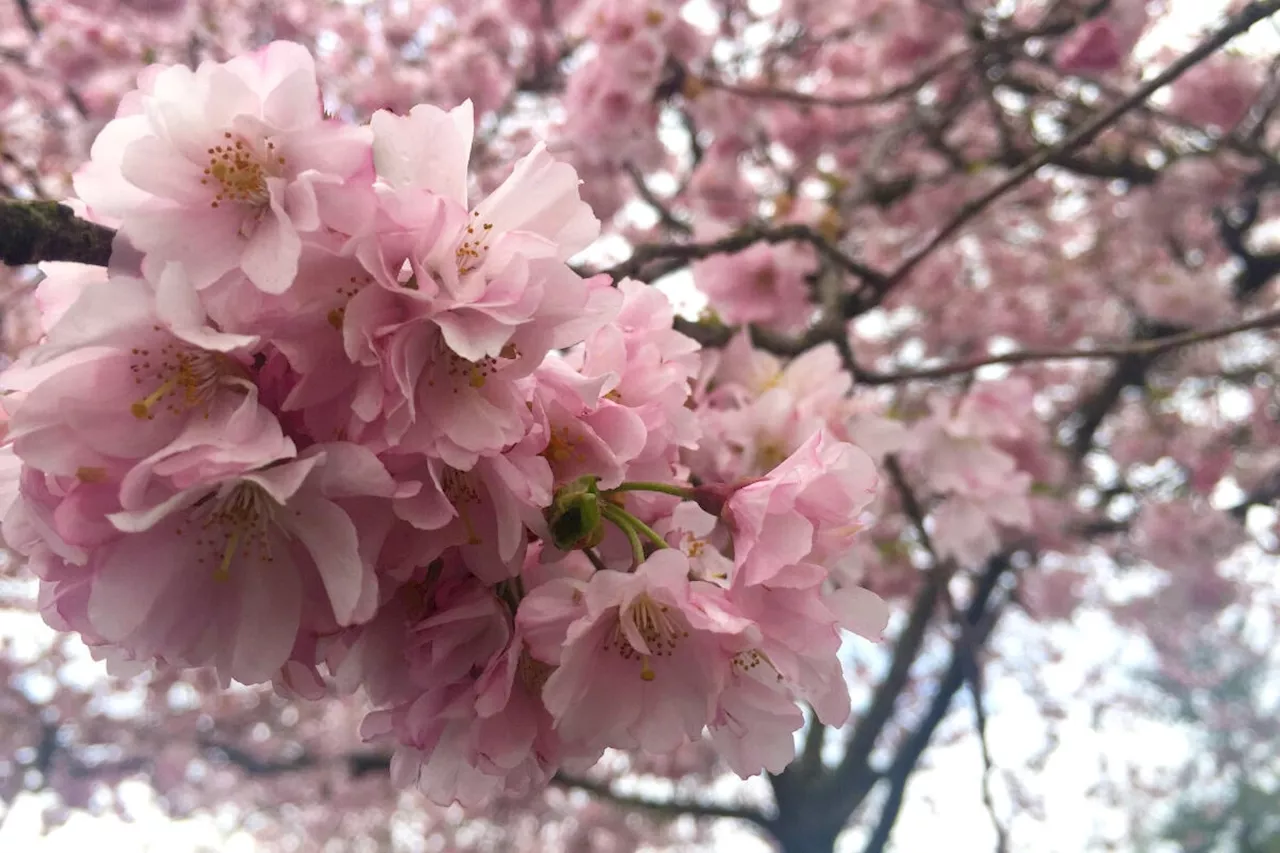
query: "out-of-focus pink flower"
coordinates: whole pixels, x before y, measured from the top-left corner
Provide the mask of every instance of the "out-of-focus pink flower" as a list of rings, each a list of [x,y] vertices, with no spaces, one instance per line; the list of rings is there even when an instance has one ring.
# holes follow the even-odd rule
[[[1101,73],[1115,70],[1125,61],[1142,36],[1149,19],[1146,0],[1114,0],[1102,16],[1085,22],[1078,27],[1059,45],[1054,61],[1060,70],[1067,73]]]
[[[752,323],[784,331],[794,331],[804,327],[810,320],[814,310],[810,300],[810,287],[805,278],[815,267],[807,250],[788,244],[776,246],[757,244],[738,253],[714,256],[693,265],[695,284],[709,299],[725,322],[735,324]]]
[[[1219,54],[1191,68],[1171,85],[1170,113],[1195,123],[1212,126],[1223,132],[1230,130],[1244,118],[1260,92],[1263,82],[1257,64],[1247,57]]]

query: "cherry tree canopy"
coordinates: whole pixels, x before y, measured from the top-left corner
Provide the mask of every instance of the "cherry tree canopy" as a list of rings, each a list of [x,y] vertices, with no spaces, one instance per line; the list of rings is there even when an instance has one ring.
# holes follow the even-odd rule
[[[1,534],[11,554],[0,582],[6,644],[0,648],[0,803],[42,793],[51,825],[75,810],[128,814],[128,785],[145,784],[170,816],[211,815],[270,849],[618,849],[716,844],[724,831],[749,832],[785,851],[882,850],[930,814],[926,779],[958,748],[978,756],[969,784],[994,849],[1044,848],[1054,797],[1037,784],[1079,727],[1175,733],[1186,755],[1108,756],[1086,797],[1106,816],[1088,840],[1120,850],[1163,838],[1188,850],[1265,850],[1279,843],[1274,639],[1280,484],[1280,231],[1280,0],[1212,3],[1130,0],[295,0],[0,0],[0,249],[4,339]]]

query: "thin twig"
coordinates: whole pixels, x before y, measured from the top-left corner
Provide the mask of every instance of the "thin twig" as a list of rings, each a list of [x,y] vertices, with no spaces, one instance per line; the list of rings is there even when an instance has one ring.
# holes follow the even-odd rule
[[[1132,356],[1154,357],[1176,349],[1220,339],[1244,332],[1280,326],[1280,310],[1261,315],[1250,320],[1202,330],[1195,330],[1125,345],[1084,349],[1062,349],[1026,350],[975,359],[951,365],[889,373],[877,373],[861,370],[859,380],[867,384],[894,384],[908,381],[941,379],[971,373],[986,366],[1064,360],[1116,360]]]
[[[629,259],[603,271],[615,280],[628,277],[651,281],[682,268],[691,262],[720,254],[736,253],[758,243],[776,244],[788,242],[800,242],[807,243],[842,270],[872,285],[878,285],[884,281],[883,274],[848,256],[832,242],[812,228],[802,224],[788,224],[774,227],[747,227],[720,239],[704,243],[644,244],[637,246]],[[657,269],[647,269],[654,261],[669,261]]]
[[[715,78],[699,78],[699,82],[708,87],[746,98],[781,101],[815,107],[852,108],[878,105],[917,90],[968,54],[971,49],[965,49],[944,57],[909,80],[876,92],[853,96],[827,96],[767,86],[746,85]]]
[[[767,831],[772,831],[772,822],[764,813],[754,807],[708,804],[684,800],[660,800],[634,795],[616,793],[608,783],[559,773],[553,778],[553,782],[561,786],[582,790],[604,801],[627,808],[638,809],[661,815],[671,816],[690,815],[696,817],[725,818],[742,820],[753,824]]]
[[[967,671],[966,676],[974,708],[975,724],[983,765],[981,784],[982,799],[997,837],[996,853],[1006,853],[1009,843],[1008,832],[997,812],[992,792],[991,781],[994,765],[989,746],[987,716],[983,692],[983,671],[978,662],[976,651],[973,647],[972,626],[960,620],[962,635],[958,642],[957,652],[961,654]]]
[[[637,193],[640,197],[657,215],[662,226],[671,231],[687,235],[692,233],[692,228],[686,223],[677,218],[670,208],[660,200],[645,180],[644,176],[634,164],[628,163],[623,167],[631,178]]]

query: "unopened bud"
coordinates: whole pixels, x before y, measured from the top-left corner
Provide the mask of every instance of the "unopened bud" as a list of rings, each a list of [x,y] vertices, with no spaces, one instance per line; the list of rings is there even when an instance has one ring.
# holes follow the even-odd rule
[[[603,521],[600,509],[595,476],[586,476],[565,485],[557,491],[547,512],[547,518],[554,546],[563,551],[579,550],[595,546],[602,540],[604,534]]]

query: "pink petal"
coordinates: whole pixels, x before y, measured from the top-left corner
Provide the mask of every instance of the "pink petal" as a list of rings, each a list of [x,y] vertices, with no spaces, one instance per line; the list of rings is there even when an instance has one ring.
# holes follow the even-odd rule
[[[360,601],[366,569],[360,558],[356,529],[347,514],[333,502],[305,493],[296,497],[288,506],[293,515],[288,520],[290,530],[296,534],[311,555],[318,570],[339,625],[351,625]]]

